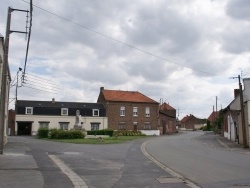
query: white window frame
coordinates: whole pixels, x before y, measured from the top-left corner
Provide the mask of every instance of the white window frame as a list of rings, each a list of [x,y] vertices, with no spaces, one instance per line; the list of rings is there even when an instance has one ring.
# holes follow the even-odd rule
[[[60,129],[63,130],[68,130],[69,126],[69,122],[59,122]]]
[[[93,122],[89,123],[91,124],[91,130],[99,130],[100,128],[100,124],[102,123]]]
[[[39,128],[49,128],[49,123],[51,122],[39,122]]]
[[[61,108],[61,115],[63,115],[67,116],[68,114],[68,108]],[[65,110],[66,113],[64,113]]]
[[[151,130],[151,126],[149,122],[145,122],[144,125],[144,130]]]
[[[25,114],[30,115],[34,114],[33,113],[33,107],[26,107]],[[30,113],[29,111],[30,109]]]
[[[133,107],[133,115],[134,117],[138,117],[138,107]]]
[[[146,107],[145,110],[145,117],[150,117],[150,107]]]
[[[126,130],[126,126],[127,127],[125,122],[119,122],[118,125],[118,130]]]
[[[99,109],[93,109],[92,112],[92,116],[99,116]],[[97,112],[97,115],[95,115],[95,112]]]
[[[120,116],[125,116],[125,108],[126,107],[122,106],[120,108]]]

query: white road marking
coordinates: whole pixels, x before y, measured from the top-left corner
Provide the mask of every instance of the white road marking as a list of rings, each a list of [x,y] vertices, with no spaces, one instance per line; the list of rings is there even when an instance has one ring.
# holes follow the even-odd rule
[[[58,158],[54,155],[49,155],[49,156],[56,165],[60,168],[62,172],[68,176],[68,177],[72,182],[75,188],[88,188],[87,184],[81,179],[83,178],[81,178],[72,170],[66,165],[65,165],[63,161]]]

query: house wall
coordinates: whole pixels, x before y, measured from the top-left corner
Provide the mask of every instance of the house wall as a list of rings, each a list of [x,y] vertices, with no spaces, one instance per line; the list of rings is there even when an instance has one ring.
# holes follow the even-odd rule
[[[75,124],[76,118],[75,116],[52,116],[32,115],[21,115],[17,114],[16,116],[15,131],[15,136],[17,133],[18,127],[17,129],[18,122],[33,122],[32,125],[32,135],[36,135],[39,128],[39,122],[49,122],[49,129],[51,128],[55,128],[59,129],[60,127],[59,122],[69,122],[69,125],[68,130],[73,129]],[[108,122],[107,117],[81,117],[81,122],[83,122],[83,128],[86,130],[91,130],[91,123],[100,123],[100,125],[99,129],[106,129],[108,124]]]
[[[123,102],[107,102],[107,103],[103,105],[106,107],[106,113],[109,121],[108,123],[108,127],[114,130],[118,130],[118,126],[119,122],[125,122],[126,126],[126,130],[134,130],[134,122],[137,122],[137,130],[144,130],[144,126],[145,122],[149,122],[151,127],[151,130],[157,130],[157,126],[158,122],[157,123],[159,106],[156,102],[156,104],[150,103],[143,103]],[[146,107],[150,107],[150,117],[145,117],[145,109]],[[125,116],[120,116],[120,107],[121,107],[124,106],[125,108]],[[138,109],[138,115],[137,117],[133,116],[133,107],[137,107]]]
[[[177,132],[176,125],[176,119],[174,117],[170,117],[164,114],[160,113],[159,118],[159,127],[158,129],[160,130],[161,134],[169,134]]]

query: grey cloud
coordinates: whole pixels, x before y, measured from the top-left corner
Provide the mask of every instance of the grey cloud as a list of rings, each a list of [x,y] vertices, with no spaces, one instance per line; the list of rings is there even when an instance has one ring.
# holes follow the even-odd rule
[[[245,20],[250,21],[250,1],[248,0],[229,0],[229,1],[226,8],[226,12],[230,17],[241,20]]]

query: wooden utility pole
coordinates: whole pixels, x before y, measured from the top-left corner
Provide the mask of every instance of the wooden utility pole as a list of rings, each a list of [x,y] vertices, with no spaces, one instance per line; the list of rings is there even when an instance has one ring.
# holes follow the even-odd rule
[[[243,142],[243,146],[244,148],[248,148],[249,147],[247,143],[246,132],[246,128],[245,117],[244,108],[243,93],[241,81],[240,75],[238,75],[239,84],[240,94],[240,103],[241,109],[242,129]]]
[[[6,120],[5,118],[6,102],[7,81],[7,77],[8,69],[8,61],[9,43],[10,28],[11,16],[11,9],[9,6],[8,11],[7,21],[6,30],[6,35],[4,45],[4,58],[2,72],[1,98],[1,102],[0,109],[1,109],[0,114],[0,154],[3,154],[4,138],[4,127]]]
[[[11,75],[8,75],[8,69],[9,65],[8,61],[9,47],[9,41],[10,35],[12,32],[23,33],[27,34],[27,32],[18,31],[14,31],[10,30],[11,22],[11,13],[12,11],[16,11],[29,12],[26,10],[14,9],[10,7],[8,9],[7,21],[6,28],[6,35],[4,45],[4,58],[2,72],[1,94],[0,99],[1,104],[0,105],[0,154],[3,154],[4,138],[4,133],[5,131],[4,126],[6,122],[6,109],[7,111],[6,104],[8,100],[9,100],[7,94],[7,77]]]

